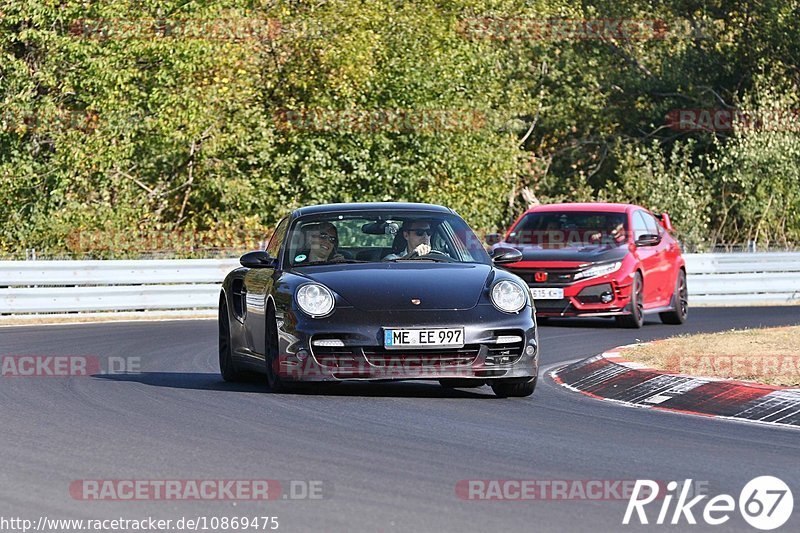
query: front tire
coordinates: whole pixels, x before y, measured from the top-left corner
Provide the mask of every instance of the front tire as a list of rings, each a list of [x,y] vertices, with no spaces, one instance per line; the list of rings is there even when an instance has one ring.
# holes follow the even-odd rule
[[[676,287],[672,299],[672,303],[673,311],[658,313],[663,324],[679,325],[684,323],[688,314],[688,292],[686,280],[686,275],[685,271],[681,269],[676,283]]]
[[[218,317],[219,341],[219,363],[220,373],[224,381],[229,382],[236,382],[242,380],[243,374],[237,369],[232,357],[232,350],[230,334],[230,325],[227,305],[223,296],[220,303]]]
[[[537,376],[523,380],[515,379],[509,379],[491,380],[490,385],[495,395],[501,398],[512,397],[526,397],[532,395],[535,389],[537,381]]]
[[[278,375],[279,355],[279,341],[276,317],[274,308],[270,305],[266,318],[266,352],[265,356],[267,384],[271,392],[278,393],[287,391],[289,387],[285,381]]]
[[[642,327],[644,323],[644,293],[643,280],[640,272],[636,272],[632,289],[631,300],[626,308],[628,314],[615,317],[617,324],[622,327],[634,329],[638,329]]]

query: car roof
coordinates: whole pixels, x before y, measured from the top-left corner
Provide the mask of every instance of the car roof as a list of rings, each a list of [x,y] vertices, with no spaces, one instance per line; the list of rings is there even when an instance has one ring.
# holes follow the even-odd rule
[[[630,204],[599,202],[587,202],[583,203],[568,203],[546,204],[538,205],[528,209],[525,213],[540,212],[574,212],[587,211],[617,213],[624,213],[634,209],[646,209],[636,205]]]
[[[293,218],[301,216],[316,214],[369,211],[425,211],[429,212],[450,214],[456,211],[439,205],[420,203],[386,202],[365,202],[363,203],[340,203],[316,205],[303,207],[296,209],[292,214]]]

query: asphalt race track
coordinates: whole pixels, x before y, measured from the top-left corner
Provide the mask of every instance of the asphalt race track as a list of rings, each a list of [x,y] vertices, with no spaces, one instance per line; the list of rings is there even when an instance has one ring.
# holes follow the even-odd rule
[[[510,531],[731,530],[754,531],[736,511],[724,526],[621,526],[627,500],[479,501],[460,499],[455,490],[459,480],[481,479],[596,480],[699,480],[712,495],[727,493],[737,499],[746,481],[761,475],[779,476],[794,489],[795,512],[782,530],[800,529],[800,431],[625,407],[576,395],[541,377],[535,395],[524,399],[496,399],[489,388],[445,390],[433,382],[346,384],[295,394],[269,394],[258,381],[241,385],[224,384],[217,374],[216,321],[184,321],[0,328],[0,355],[72,355],[131,358],[141,363],[141,372],[89,377],[0,377],[0,516],[30,518],[148,518],[278,516],[281,531]],[[692,309],[686,326],[664,326],[650,318],[642,330],[616,329],[610,320],[552,320],[540,329],[543,370],[623,344],[684,333],[800,323],[797,307]],[[70,483],[86,479],[257,479],[322,481],[322,498],[268,501],[86,501],[70,496]],[[659,507],[651,507],[648,516],[654,521]]]

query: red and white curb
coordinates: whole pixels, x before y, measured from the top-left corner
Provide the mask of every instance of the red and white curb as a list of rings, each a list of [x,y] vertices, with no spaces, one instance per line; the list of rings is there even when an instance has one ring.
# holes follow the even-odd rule
[[[622,355],[628,346],[622,346],[601,354],[560,368],[549,373],[551,378],[561,386],[594,398],[622,403],[628,405],[698,415],[796,427],[800,427],[800,390],[740,381],[706,377],[694,377],[657,370],[625,359]]]

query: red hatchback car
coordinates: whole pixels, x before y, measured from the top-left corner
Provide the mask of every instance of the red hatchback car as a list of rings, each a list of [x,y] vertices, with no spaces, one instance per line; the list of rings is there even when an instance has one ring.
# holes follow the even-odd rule
[[[566,203],[535,206],[521,215],[503,238],[498,234],[486,235],[492,252],[500,253],[500,249],[511,247],[521,251],[523,260],[503,266],[519,276],[529,285],[538,317],[590,316],[595,317],[614,316],[620,326],[638,328],[643,325],[645,313],[658,313],[663,323],[680,324],[685,321],[688,310],[688,300],[685,265],[678,242],[670,233],[673,229],[667,214],[657,216],[637,205],[605,203]]]

